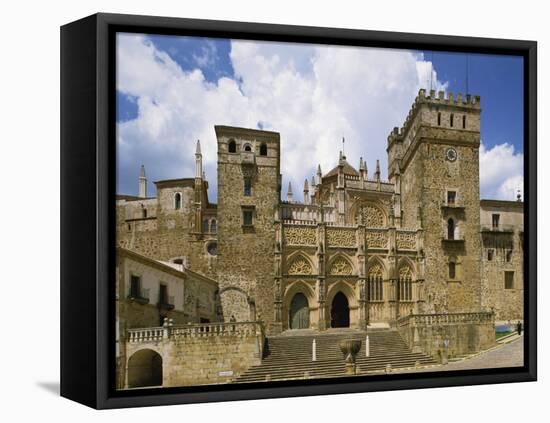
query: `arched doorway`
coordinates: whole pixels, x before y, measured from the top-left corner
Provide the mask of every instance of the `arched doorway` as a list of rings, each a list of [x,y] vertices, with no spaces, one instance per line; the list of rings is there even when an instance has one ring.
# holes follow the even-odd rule
[[[349,303],[347,298],[342,292],[338,292],[334,297],[332,302],[331,309],[331,327],[335,328],[350,327],[350,316]]]
[[[151,386],[161,386],[163,380],[162,357],[155,351],[148,349],[143,349],[133,354],[128,361],[128,387],[131,388]]]
[[[306,297],[303,293],[298,293],[293,296],[290,306],[289,313],[289,325],[290,329],[304,329],[309,328],[309,306],[308,301]]]

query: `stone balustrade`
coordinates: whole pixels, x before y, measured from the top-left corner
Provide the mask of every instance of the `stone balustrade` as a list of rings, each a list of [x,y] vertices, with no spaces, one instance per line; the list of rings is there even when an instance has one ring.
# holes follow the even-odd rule
[[[127,339],[129,343],[143,343],[158,342],[167,339],[210,337],[235,336],[245,337],[250,336],[263,336],[263,328],[260,322],[221,322],[217,323],[207,323],[180,325],[176,325],[159,327],[128,329]]]

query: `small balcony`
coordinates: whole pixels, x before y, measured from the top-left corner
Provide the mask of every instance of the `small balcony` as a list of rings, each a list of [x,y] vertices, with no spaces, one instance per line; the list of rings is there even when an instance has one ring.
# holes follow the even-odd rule
[[[173,310],[175,306],[174,303],[174,298],[173,296],[169,296],[159,300],[158,304],[159,309],[167,310],[168,311]]]
[[[149,299],[149,289],[141,289],[141,290],[130,292],[127,298],[129,300],[137,303],[143,305],[148,304],[150,300]]]
[[[505,225],[499,224],[498,226],[490,225],[481,225],[481,232],[500,233],[507,233],[511,234],[514,233],[515,227],[514,225]],[[521,227],[522,231],[523,227]]]
[[[255,165],[255,156],[254,152],[243,151],[242,153],[241,151],[241,161],[242,165],[247,165],[251,166]]]

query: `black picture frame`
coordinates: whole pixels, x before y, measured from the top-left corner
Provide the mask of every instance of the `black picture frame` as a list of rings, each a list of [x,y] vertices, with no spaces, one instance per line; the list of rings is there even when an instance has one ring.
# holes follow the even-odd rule
[[[329,394],[533,381],[537,378],[536,259],[537,221],[536,175],[537,103],[537,42],[510,40],[266,24],[110,14],[99,13],[68,24],[61,28],[61,395],[97,409]],[[343,45],[518,55],[524,58],[524,91],[525,247],[524,251],[525,275],[525,362],[524,367],[407,374],[396,374],[340,379],[276,382],[242,385],[223,385],[137,390],[121,392],[114,389],[114,291],[109,288],[114,272],[115,232],[114,228],[115,168],[115,36],[116,32],[133,32]]]

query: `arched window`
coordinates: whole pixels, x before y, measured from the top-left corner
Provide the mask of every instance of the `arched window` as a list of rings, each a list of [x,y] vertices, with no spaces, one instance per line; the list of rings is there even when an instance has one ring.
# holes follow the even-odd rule
[[[454,240],[455,238],[455,223],[453,219],[451,218],[450,217],[447,223],[447,239],[450,240]]]
[[[369,301],[379,301],[383,300],[383,282],[382,269],[379,264],[375,264],[369,268],[368,281],[368,288],[367,297]]]
[[[206,219],[204,220],[203,221],[203,225],[202,232],[204,233],[208,233],[209,231],[209,223],[207,219]]]
[[[246,145],[245,143],[244,150],[244,151],[249,152],[253,151],[252,150],[252,149],[251,145],[247,143]]]
[[[451,114],[450,117],[450,126],[453,127],[454,125],[454,114]]]
[[[215,234],[217,230],[217,223],[216,219],[212,219],[214,220],[211,220],[210,232]]]
[[[266,143],[262,143],[260,147],[260,155],[263,156],[267,156],[267,147]]]
[[[228,145],[228,152],[231,153],[236,153],[236,144],[235,140],[231,139],[230,138]]]
[[[462,126],[464,130],[466,127],[466,115],[463,115],[462,120]]]
[[[448,267],[448,275],[449,279],[455,279],[456,277],[456,262],[454,258],[450,258],[449,260]]]
[[[441,114],[442,113],[438,112],[437,117],[437,125],[440,126],[441,126]]]
[[[412,272],[408,266],[404,266],[399,270],[398,285],[398,301],[412,301]]]
[[[181,195],[180,193],[176,193],[174,199],[174,208],[175,210],[179,210],[181,207]]]

